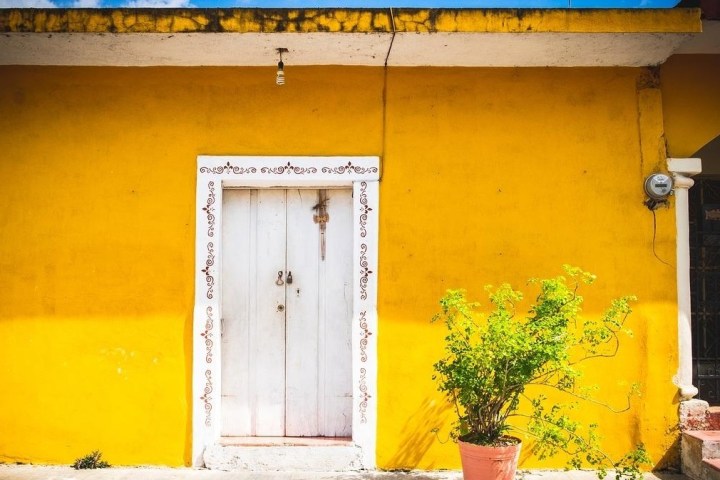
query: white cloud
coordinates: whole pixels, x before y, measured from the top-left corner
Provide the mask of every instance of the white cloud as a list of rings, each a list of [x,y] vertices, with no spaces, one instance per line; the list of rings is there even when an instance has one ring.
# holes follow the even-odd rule
[[[0,0],[0,8],[55,8],[58,6],[50,0]]]
[[[190,0],[132,0],[123,3],[119,6],[127,8],[142,8],[146,7],[153,8],[172,8],[191,7],[193,6]],[[82,1],[84,0],[77,0]]]
[[[72,6],[74,8],[100,8],[101,6],[101,1],[99,0],[74,0]]]

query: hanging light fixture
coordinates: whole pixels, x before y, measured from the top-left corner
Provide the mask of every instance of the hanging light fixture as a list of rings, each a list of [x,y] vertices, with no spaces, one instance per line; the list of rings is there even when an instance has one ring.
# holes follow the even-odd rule
[[[285,84],[285,80],[284,65],[282,58],[283,52],[288,52],[288,49],[284,48],[276,48],[279,55],[278,69],[276,75],[276,85],[280,86]]]

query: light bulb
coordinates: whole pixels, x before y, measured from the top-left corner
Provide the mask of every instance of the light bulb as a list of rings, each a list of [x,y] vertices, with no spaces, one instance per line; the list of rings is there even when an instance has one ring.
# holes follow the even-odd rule
[[[279,86],[284,85],[285,83],[284,65],[282,61],[282,59],[278,64],[278,68],[276,76],[276,84]]]

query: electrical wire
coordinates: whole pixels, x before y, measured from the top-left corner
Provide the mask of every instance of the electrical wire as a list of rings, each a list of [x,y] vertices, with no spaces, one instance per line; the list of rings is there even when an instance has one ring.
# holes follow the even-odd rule
[[[392,35],[384,62],[383,73],[382,104],[382,144],[381,163],[380,180],[382,180],[384,169],[381,167],[384,165],[387,143],[387,100],[388,78],[388,63],[396,34],[396,29],[393,9],[392,6],[389,10],[391,19]]]
[[[389,57],[392,49],[396,33],[396,29],[393,9],[392,7],[388,10],[390,11],[391,21],[391,25],[393,30],[391,39],[385,59],[384,63],[384,67],[387,68],[388,64]]]
[[[656,252],[655,246],[656,242],[657,225],[656,224],[656,214],[655,209],[651,209],[653,217],[653,230],[652,247],[653,255],[662,263],[672,268],[676,268],[674,266],[660,258]]]

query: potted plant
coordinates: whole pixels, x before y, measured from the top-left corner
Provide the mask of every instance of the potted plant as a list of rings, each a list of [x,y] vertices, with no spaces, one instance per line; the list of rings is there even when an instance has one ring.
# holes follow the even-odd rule
[[[642,444],[618,461],[614,461],[600,449],[595,425],[583,425],[572,417],[572,406],[579,398],[599,403],[584,393],[578,382],[581,373],[577,364],[593,358],[615,356],[626,319],[631,312],[630,303],[636,298],[628,296],[614,300],[601,318],[580,318],[583,299],[579,294],[580,285],[590,285],[596,277],[577,268],[563,266],[567,276],[529,281],[539,291],[527,314],[521,315],[515,309],[524,296],[506,283],[497,288],[486,287],[491,305],[490,311],[483,315],[478,311],[479,303],[466,300],[465,290],[449,290],[440,302],[441,310],[432,321],[443,321],[447,329],[444,355],[434,366],[438,387],[454,405],[458,418],[452,434],[459,443],[465,479],[501,480],[513,478],[518,461],[521,443],[512,430],[536,438],[533,451],[542,459],[562,451],[569,455],[571,469],[589,465],[597,469],[600,479],[606,475],[606,468],[614,468],[618,477],[639,478],[641,465],[650,463]],[[548,407],[544,393],[548,389],[558,391],[572,399],[565,406],[556,402]]]

